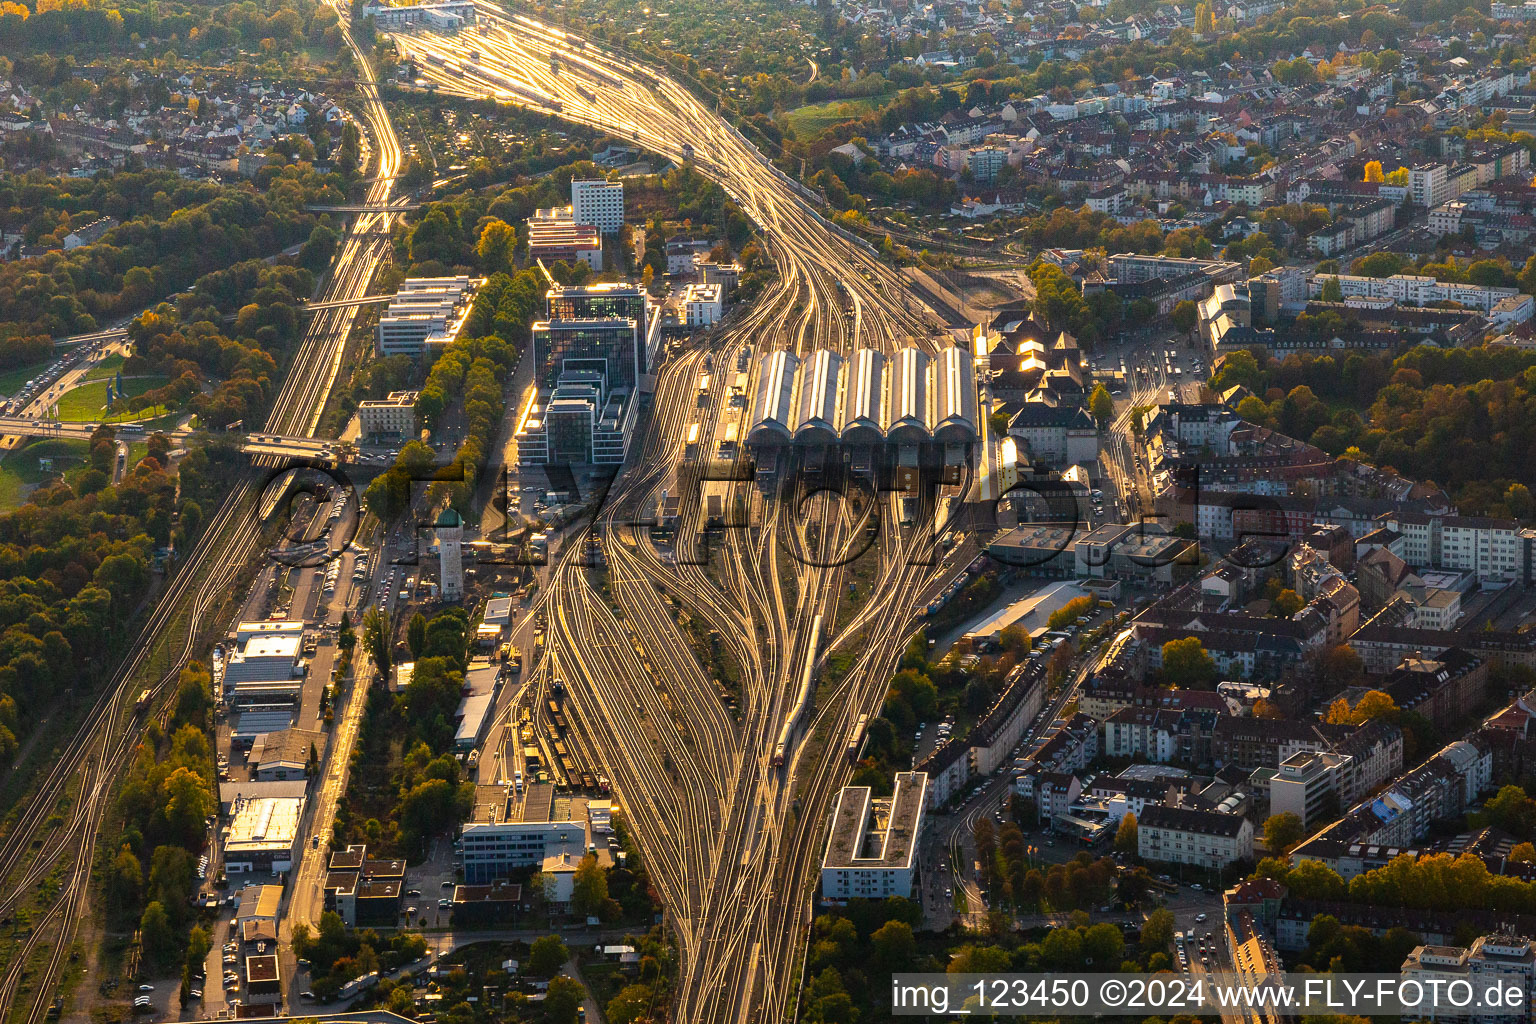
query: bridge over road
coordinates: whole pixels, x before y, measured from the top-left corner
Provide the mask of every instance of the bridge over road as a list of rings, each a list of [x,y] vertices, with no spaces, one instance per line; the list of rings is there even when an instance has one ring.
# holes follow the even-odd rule
[[[178,429],[158,432],[178,441],[194,435],[238,437],[240,450],[253,456],[277,456],[335,462],[361,461],[356,448],[330,439],[268,434],[244,434],[234,433],[217,435],[213,432]],[[67,421],[0,415],[0,435],[24,437],[89,439],[101,424],[89,421]],[[140,423],[110,423],[120,438],[127,440],[147,436],[152,432]]]

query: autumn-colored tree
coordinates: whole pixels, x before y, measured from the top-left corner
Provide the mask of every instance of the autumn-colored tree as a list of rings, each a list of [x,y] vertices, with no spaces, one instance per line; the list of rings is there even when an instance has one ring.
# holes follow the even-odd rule
[[[1194,30],[1197,35],[1205,36],[1213,34],[1215,30],[1215,16],[1209,4],[1203,2],[1196,5]]]
[[[1280,854],[1288,853],[1304,836],[1304,824],[1301,818],[1293,812],[1283,812],[1269,816],[1263,827],[1265,843],[1271,853]]]
[[[1381,162],[1378,160],[1373,160],[1365,163],[1363,180],[1368,183],[1381,183],[1384,179],[1384,174]]]
[[[1138,851],[1138,824],[1134,813],[1127,812],[1122,818],[1115,835],[1114,844],[1116,851],[1133,856]]]
[[[1090,396],[1089,403],[1089,410],[1094,419],[1102,428],[1114,416],[1114,405],[1113,400],[1107,389],[1101,383],[1096,385]]]
[[[1381,690],[1369,690],[1352,708],[1344,696],[1337,699],[1330,705],[1326,721],[1332,724],[1359,725],[1396,711],[1397,706],[1390,696]]]
[[[1267,699],[1261,698],[1255,704],[1253,708],[1253,717],[1257,719],[1272,720],[1278,720],[1284,717],[1282,711],[1273,703]]]

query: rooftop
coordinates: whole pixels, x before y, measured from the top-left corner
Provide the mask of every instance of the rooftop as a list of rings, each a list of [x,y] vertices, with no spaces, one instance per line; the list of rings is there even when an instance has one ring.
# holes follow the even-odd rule
[[[921,828],[928,778],[924,772],[908,772],[895,775],[895,789],[891,798],[873,799],[870,787],[850,786],[841,790],[834,808],[824,868],[911,868],[916,856],[918,834]]]

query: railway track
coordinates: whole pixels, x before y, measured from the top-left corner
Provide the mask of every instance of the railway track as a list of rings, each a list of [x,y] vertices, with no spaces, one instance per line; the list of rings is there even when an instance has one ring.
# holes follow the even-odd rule
[[[81,922],[90,907],[91,873],[116,782],[138,744],[144,728],[133,710],[142,676],[169,631],[177,631],[168,652],[169,663],[150,688],[162,724],[170,719],[170,707],[163,701],[203,639],[209,617],[258,553],[263,529],[256,512],[261,470],[276,468],[272,460],[263,460],[256,472],[237,481],[167,585],[140,630],[127,660],[112,676],[65,747],[64,754],[42,779],[24,811],[0,843],[0,877],[12,881],[0,907],[10,914],[26,903],[42,900],[39,915],[0,975],[0,1015],[36,1024],[45,1018]],[[344,348],[357,306],[321,310],[312,322],[274,401],[265,430],[313,436],[344,357]],[[359,216],[343,240],[321,299],[340,301],[364,296],[376,266],[387,254],[388,212]],[[387,204],[401,153],[364,54],[352,39],[343,18],[343,32],[365,70],[360,86],[365,133],[377,154],[379,173],[368,185],[368,206]],[[70,814],[64,824],[49,828],[56,809],[70,802]],[[55,873],[62,879],[51,900],[41,888]],[[50,944],[44,961],[35,962],[45,943]]]

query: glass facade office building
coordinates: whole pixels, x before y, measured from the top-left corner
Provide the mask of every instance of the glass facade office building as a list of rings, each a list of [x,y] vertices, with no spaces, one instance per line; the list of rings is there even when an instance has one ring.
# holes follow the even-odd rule
[[[564,320],[535,323],[532,330],[538,386],[542,389],[554,389],[562,374],[570,370],[600,368],[609,391],[617,388],[634,389],[641,373],[639,348],[636,344],[636,328],[633,319],[610,318],[589,320]]]
[[[637,373],[648,373],[645,339],[649,310],[648,297],[643,287],[625,283],[610,282],[577,287],[554,286],[546,295],[546,314],[549,321],[585,321],[627,317],[635,322],[635,348],[637,355]]]

